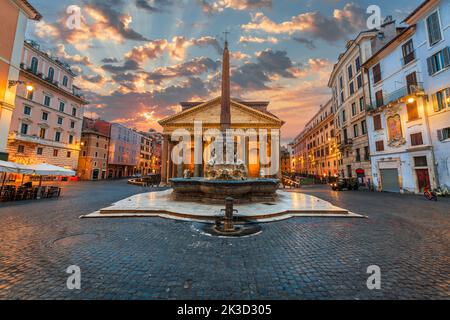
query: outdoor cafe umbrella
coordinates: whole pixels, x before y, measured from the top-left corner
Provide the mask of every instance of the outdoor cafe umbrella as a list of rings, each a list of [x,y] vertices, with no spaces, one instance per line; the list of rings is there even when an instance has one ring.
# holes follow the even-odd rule
[[[2,183],[1,189],[3,189],[4,184],[6,180],[7,174],[8,173],[25,174],[29,174],[33,173],[33,170],[28,166],[15,163],[11,162],[5,161],[0,160],[0,172],[4,172],[4,177]]]
[[[44,163],[40,163],[42,164],[31,165],[26,167],[32,170],[32,174],[44,176],[75,176],[76,172],[72,170]]]

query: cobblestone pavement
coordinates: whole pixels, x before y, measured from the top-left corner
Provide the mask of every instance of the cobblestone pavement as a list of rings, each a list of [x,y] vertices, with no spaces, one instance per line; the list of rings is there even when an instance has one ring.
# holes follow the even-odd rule
[[[108,219],[78,219],[80,215],[92,212],[145,189],[128,185],[123,181],[70,183],[64,187],[63,196],[60,200],[45,200],[0,205],[0,298],[25,299],[230,299],[417,299],[450,299],[450,269],[450,199],[444,199],[436,203],[427,201],[421,196],[360,192],[333,192],[325,188],[309,188],[302,191],[316,196],[357,213],[367,215],[369,219],[298,218],[263,225],[261,234],[247,238],[235,239],[213,238],[198,233],[190,223],[154,218]],[[65,269],[71,265],[77,265],[82,269],[81,290],[67,290]],[[368,290],[366,285],[368,265],[378,265],[382,271],[381,290]]]

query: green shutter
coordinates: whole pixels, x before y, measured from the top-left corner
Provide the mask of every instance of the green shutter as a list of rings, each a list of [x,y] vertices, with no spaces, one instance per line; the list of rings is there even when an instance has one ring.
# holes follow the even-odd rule
[[[430,57],[427,59],[428,71],[428,72],[430,76],[434,74],[433,69],[433,59],[434,58]]]
[[[443,49],[444,68],[450,66],[450,47],[447,47]]]

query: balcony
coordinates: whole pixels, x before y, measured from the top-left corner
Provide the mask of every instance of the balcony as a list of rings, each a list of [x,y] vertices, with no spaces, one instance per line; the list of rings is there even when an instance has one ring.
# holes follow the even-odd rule
[[[413,85],[405,86],[397,90],[387,94],[383,94],[383,102],[380,106],[376,101],[371,103],[367,104],[367,111],[374,110],[382,106],[385,106],[409,96],[421,96],[424,94],[423,83],[419,82]]]
[[[33,144],[38,144],[56,148],[66,149],[69,148],[73,150],[80,150],[80,148],[79,144],[75,143],[76,144],[71,144],[53,141],[52,140],[42,139],[39,136],[35,135],[26,135],[16,132],[11,132],[8,137],[8,140],[16,140],[25,142]]]

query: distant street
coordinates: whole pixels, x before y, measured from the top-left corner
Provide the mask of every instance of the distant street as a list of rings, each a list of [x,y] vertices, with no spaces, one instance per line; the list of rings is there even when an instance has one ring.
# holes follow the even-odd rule
[[[191,223],[155,218],[107,219],[79,219],[80,215],[90,213],[131,195],[149,190],[127,184],[123,180],[117,181],[68,183],[64,185],[62,197],[58,200],[30,201],[0,204],[0,298],[19,299],[279,299],[450,299],[450,199],[441,199],[437,203],[427,201],[421,196],[363,192],[334,192],[323,186],[303,188],[302,192],[313,195],[356,213],[366,215],[369,219],[298,218],[262,225],[262,233],[249,238],[229,239],[208,237],[197,232]],[[372,264],[381,268],[381,290],[369,290],[366,285],[367,269]],[[75,264],[81,268],[81,290],[68,290],[66,268]]]

